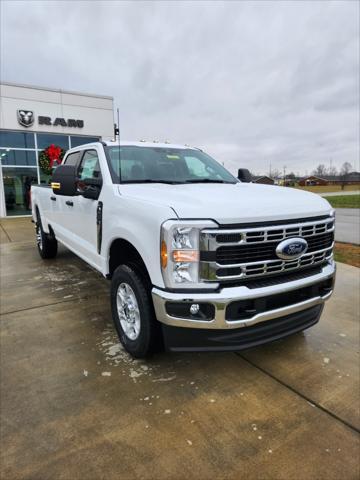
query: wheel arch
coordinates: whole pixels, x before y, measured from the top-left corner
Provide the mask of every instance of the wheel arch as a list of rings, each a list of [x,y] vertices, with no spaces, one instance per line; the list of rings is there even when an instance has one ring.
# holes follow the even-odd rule
[[[146,280],[149,285],[152,284],[150,275],[142,256],[136,247],[130,242],[122,238],[115,238],[111,243],[109,248],[108,261],[108,274],[109,278],[111,278],[116,268],[120,265],[125,264],[130,265],[136,269]]]
[[[55,233],[50,223],[47,222],[45,218],[42,218],[41,217],[40,210],[38,204],[35,204],[34,207],[35,216],[34,221],[37,222],[39,217],[40,218],[41,218],[41,222],[44,232],[50,235],[55,238]]]

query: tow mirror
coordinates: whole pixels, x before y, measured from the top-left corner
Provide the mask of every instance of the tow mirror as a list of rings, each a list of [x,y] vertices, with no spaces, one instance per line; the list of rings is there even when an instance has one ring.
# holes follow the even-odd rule
[[[96,200],[99,198],[101,188],[102,184],[102,179],[100,178],[86,178],[82,180],[78,180],[77,186],[77,190],[79,194],[80,194],[85,198]]]
[[[77,194],[76,181],[76,167],[72,165],[68,165],[59,165],[54,172],[51,181],[51,186],[54,194],[59,195],[69,196],[73,196]]]
[[[238,178],[241,182],[248,183],[252,182],[252,176],[249,170],[247,169],[238,169]]]

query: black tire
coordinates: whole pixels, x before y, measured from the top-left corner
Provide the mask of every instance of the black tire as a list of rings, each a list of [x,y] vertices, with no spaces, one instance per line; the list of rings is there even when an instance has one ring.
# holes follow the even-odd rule
[[[42,259],[49,259],[54,258],[57,254],[58,243],[54,235],[50,233],[48,234],[43,230],[40,216],[39,211],[37,211],[36,232],[36,239],[37,243],[38,251]]]
[[[162,335],[159,323],[155,318],[150,289],[148,282],[143,277],[140,271],[131,265],[120,265],[115,271],[112,277],[111,286],[111,306],[113,319],[120,341],[126,350],[135,358],[144,358],[161,349],[162,341]],[[129,338],[122,326],[120,320],[117,303],[118,291],[121,285],[129,285],[135,295],[140,319],[140,330],[137,337],[134,339]]]

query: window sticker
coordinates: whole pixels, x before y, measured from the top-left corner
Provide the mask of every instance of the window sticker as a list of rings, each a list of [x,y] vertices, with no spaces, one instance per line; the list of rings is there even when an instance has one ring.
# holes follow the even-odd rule
[[[81,174],[81,178],[92,178],[94,175],[94,171],[97,165],[97,158],[93,158],[95,159],[86,159],[86,161],[84,163],[83,168]]]
[[[168,154],[165,156],[169,159],[176,160],[181,158],[177,155],[172,155]]]

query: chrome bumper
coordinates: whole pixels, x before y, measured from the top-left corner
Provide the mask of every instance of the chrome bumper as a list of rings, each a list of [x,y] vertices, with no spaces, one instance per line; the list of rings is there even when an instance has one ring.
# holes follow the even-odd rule
[[[226,306],[235,301],[259,298],[282,293],[312,285],[330,278],[334,276],[336,269],[335,262],[333,261],[322,268],[321,272],[310,277],[276,285],[254,289],[250,289],[244,286],[225,288],[218,292],[198,293],[175,293],[161,290],[155,287],[152,289],[152,295],[156,316],[159,321],[167,325],[181,327],[203,329],[233,329],[243,327],[248,327],[258,323],[288,315],[297,312],[308,309],[317,305],[321,304],[331,296],[332,291],[323,296],[317,296],[301,302],[287,306],[257,314],[250,319],[231,321],[227,321],[225,317]],[[165,302],[186,302],[199,303],[204,302],[211,303],[215,308],[215,316],[213,320],[207,321],[181,318],[170,316],[166,311]]]

